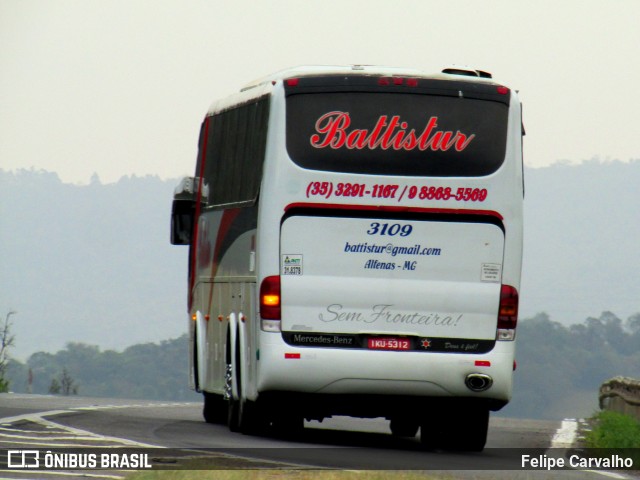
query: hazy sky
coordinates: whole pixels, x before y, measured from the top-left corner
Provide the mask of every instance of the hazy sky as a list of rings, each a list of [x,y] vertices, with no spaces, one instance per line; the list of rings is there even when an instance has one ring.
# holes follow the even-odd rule
[[[304,64],[376,64],[416,68],[432,73],[451,63],[472,65],[493,72],[496,79],[521,92],[526,130],[525,161],[528,166],[543,166],[561,160],[580,161],[592,158],[627,160],[640,157],[640,55],[640,0],[591,1],[587,0],[472,0],[468,1],[396,0],[171,0],[0,0],[0,169],[36,168],[58,172],[63,181],[86,184],[95,171],[103,182],[114,182],[124,175],[156,174],[164,178],[193,173],[199,124],[212,99],[232,93],[250,80],[292,66]]]

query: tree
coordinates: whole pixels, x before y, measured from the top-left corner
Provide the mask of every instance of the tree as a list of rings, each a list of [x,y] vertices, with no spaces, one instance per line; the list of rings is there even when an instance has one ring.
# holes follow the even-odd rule
[[[6,315],[4,322],[0,328],[0,392],[8,392],[9,388],[9,380],[6,375],[9,362],[8,350],[14,345],[15,337],[11,332],[10,316],[18,312],[13,311],[9,311]]]
[[[61,390],[60,382],[59,382],[57,378],[53,378],[50,385],[49,389],[49,393],[55,395],[60,394]]]
[[[61,394],[66,396],[73,395],[77,395],[79,387],[69,373],[66,367],[64,367],[62,373],[59,377],[54,377],[51,382],[49,389],[49,394]]]
[[[78,395],[78,386],[75,382],[75,380],[71,377],[66,368],[64,368],[60,379],[62,394],[66,396],[73,394],[74,395]]]

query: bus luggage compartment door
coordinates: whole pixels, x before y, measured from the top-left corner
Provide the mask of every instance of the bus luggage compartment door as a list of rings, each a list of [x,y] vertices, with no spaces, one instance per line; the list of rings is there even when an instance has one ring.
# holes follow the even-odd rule
[[[281,225],[280,269],[282,290],[282,329],[284,337],[291,343],[309,346],[346,346],[368,348],[430,349],[434,351],[464,351],[458,353],[480,353],[494,347],[500,292],[504,244],[504,232],[499,222],[485,221],[487,217],[452,215],[445,218],[411,219],[407,217],[382,218],[311,215],[288,216]],[[408,338],[401,345],[384,343],[387,336],[393,339]],[[345,341],[350,336],[356,341]]]

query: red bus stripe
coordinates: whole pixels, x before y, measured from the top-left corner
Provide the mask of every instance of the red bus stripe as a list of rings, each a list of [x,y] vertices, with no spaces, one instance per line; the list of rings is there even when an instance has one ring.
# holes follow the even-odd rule
[[[191,277],[189,281],[189,288],[188,307],[191,311],[193,300],[193,289],[195,285],[196,272],[197,268],[197,251],[199,228],[199,219],[201,207],[201,197],[205,167],[209,124],[210,122],[210,117],[207,117],[205,121],[204,135],[201,158],[198,187],[196,199],[196,203],[194,217],[194,228],[191,249],[192,258],[191,259]]]

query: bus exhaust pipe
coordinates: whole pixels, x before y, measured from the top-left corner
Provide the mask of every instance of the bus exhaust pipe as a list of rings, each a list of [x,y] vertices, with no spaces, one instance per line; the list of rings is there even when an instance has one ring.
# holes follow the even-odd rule
[[[487,390],[491,387],[493,383],[493,379],[489,375],[478,373],[473,373],[466,376],[465,382],[466,386],[473,392],[482,392]]]

